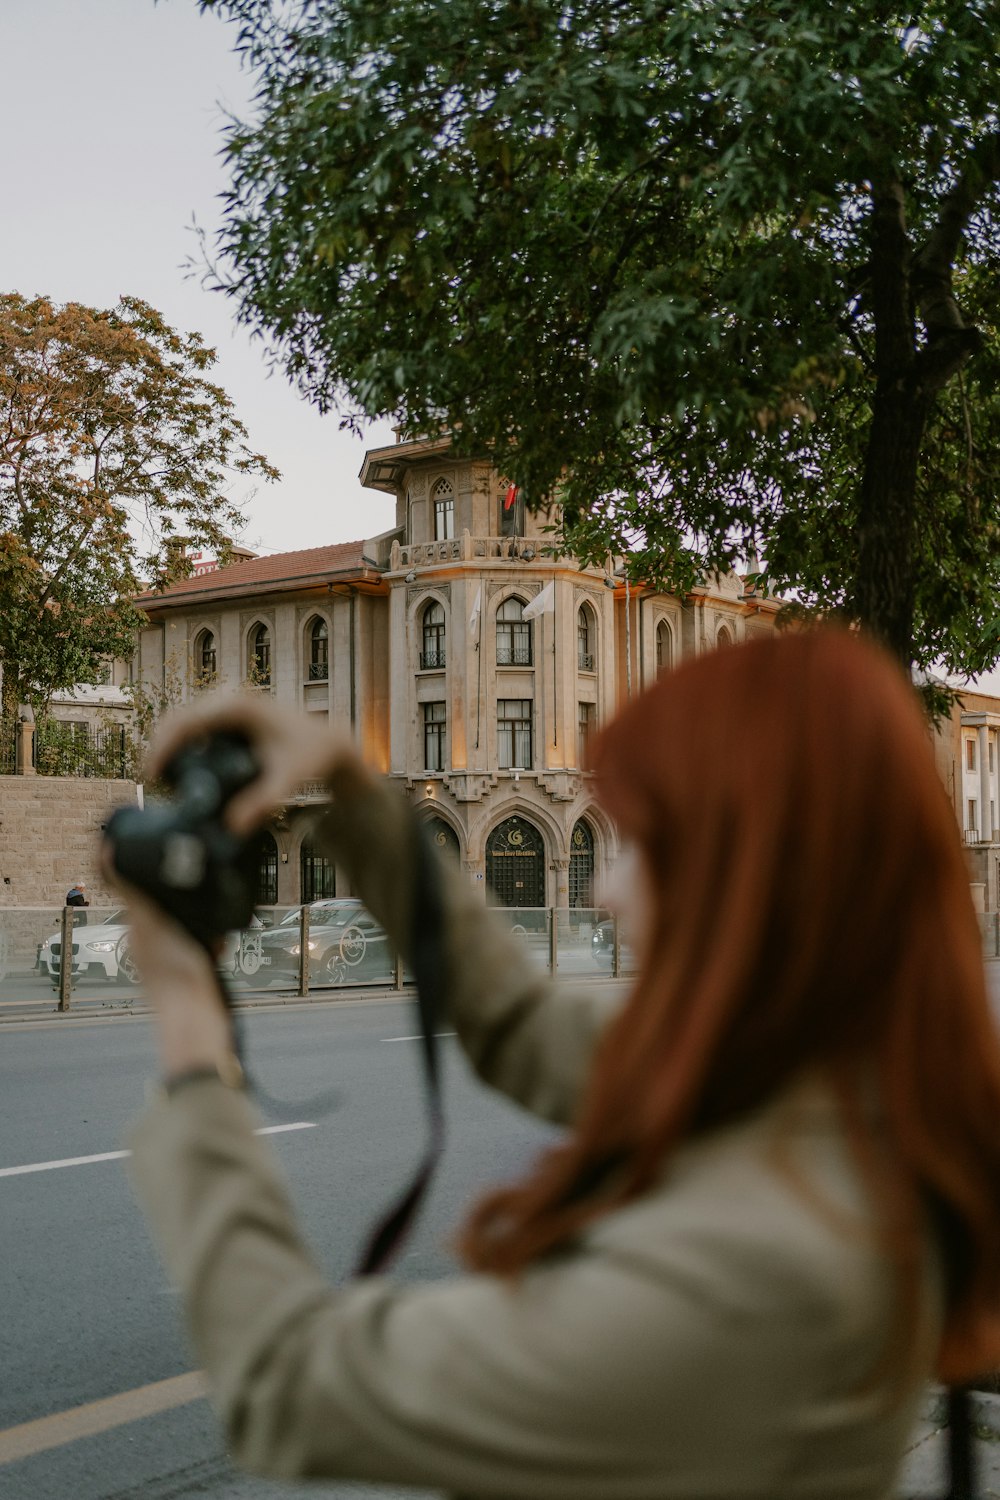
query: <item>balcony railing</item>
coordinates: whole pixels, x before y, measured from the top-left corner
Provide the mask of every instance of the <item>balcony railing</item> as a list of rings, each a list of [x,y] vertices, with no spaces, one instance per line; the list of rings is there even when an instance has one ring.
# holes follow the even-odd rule
[[[420,652],[420,670],[443,669],[446,665],[446,651],[444,647],[440,647]]]
[[[592,672],[594,669],[594,655],[589,653],[581,652],[578,655],[578,669],[582,671]]]
[[[497,643],[496,664],[500,666],[532,666],[532,649],[530,644],[522,644],[509,645]]]
[[[308,681],[328,681],[328,662],[324,661],[310,661],[308,668]]]

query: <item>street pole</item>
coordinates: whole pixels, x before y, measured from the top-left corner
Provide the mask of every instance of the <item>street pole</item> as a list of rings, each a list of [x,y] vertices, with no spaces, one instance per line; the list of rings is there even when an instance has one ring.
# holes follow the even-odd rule
[[[299,926],[300,930],[299,981],[298,993],[300,997],[308,996],[310,975],[309,970],[309,903],[304,903],[301,908]]]
[[[63,907],[61,922],[61,940],[58,1011],[69,1012],[72,981],[73,957],[73,940],[75,908],[67,905]]]

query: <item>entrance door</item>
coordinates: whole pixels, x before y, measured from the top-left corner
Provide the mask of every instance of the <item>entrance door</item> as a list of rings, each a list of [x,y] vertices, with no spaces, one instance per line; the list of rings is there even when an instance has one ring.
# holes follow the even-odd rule
[[[575,824],[572,832],[568,878],[568,903],[571,908],[589,908],[593,906],[594,846],[593,834],[588,824],[582,819]]]
[[[491,903],[499,907],[538,908],[545,906],[545,849],[543,837],[535,827],[523,819],[516,816],[506,820],[496,827],[488,837],[486,851],[486,877]]]

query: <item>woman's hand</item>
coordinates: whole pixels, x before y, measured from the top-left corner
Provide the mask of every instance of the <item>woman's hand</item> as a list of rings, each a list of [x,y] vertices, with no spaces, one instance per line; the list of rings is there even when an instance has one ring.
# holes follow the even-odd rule
[[[310,722],[308,716],[281,709],[270,700],[248,697],[214,697],[169,715],[158,730],[147,761],[146,774],[154,780],[183,745],[219,733],[241,733],[248,741],[259,765],[259,775],[226,805],[225,820],[234,833],[244,835],[253,831],[306,780],[336,776],[342,794],[369,781],[369,774],[349,741],[330,734],[328,727]],[[129,906],[130,946],[155,1016],[162,1067],[167,1079],[202,1067],[222,1067],[232,1055],[232,1033],[209,955],[180,925],[143,894],[123,884],[106,859],[106,878],[121,889]]]
[[[162,1073],[166,1080],[200,1068],[224,1068],[234,1051],[231,1023],[223,1005],[209,954],[186,931],[142,893],[126,885],[123,889],[128,905],[129,945],[154,1015]],[[111,871],[107,878],[117,879]]]
[[[269,698],[245,696],[213,697],[168,715],[154,738],[147,762],[147,776],[155,780],[183,744],[221,732],[244,734],[259,764],[259,773],[253,782],[233,797],[227,807],[224,819],[233,832],[244,836],[252,831],[285,802],[304,781],[338,775],[367,781],[370,775],[347,736],[332,735],[326,723],[318,724],[309,715],[280,708]]]

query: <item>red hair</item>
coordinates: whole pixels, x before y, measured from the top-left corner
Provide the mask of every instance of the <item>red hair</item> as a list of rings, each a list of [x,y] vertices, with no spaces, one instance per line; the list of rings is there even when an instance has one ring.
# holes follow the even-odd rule
[[[986,997],[980,936],[955,819],[933,765],[927,726],[912,687],[882,651],[856,635],[826,628],[779,636],[691,660],[631,704],[598,739],[594,759],[602,800],[625,838],[639,846],[658,912],[631,998],[602,1039],[574,1131],[520,1183],[491,1194],[473,1210],[460,1242],[465,1261],[474,1268],[510,1274],[570,1241],[586,1224],[647,1191],[680,1141],[760,1106],[805,1070],[822,1069],[835,1087],[859,1162],[870,1179],[886,1246],[898,1261],[901,1285],[913,1287],[928,1214],[939,1228],[948,1276],[948,1306],[938,1373],[953,1380],[980,1372],[1000,1358],[1000,1047]],[[862,1076],[879,1088],[882,1114],[876,1127],[862,1105]]]

